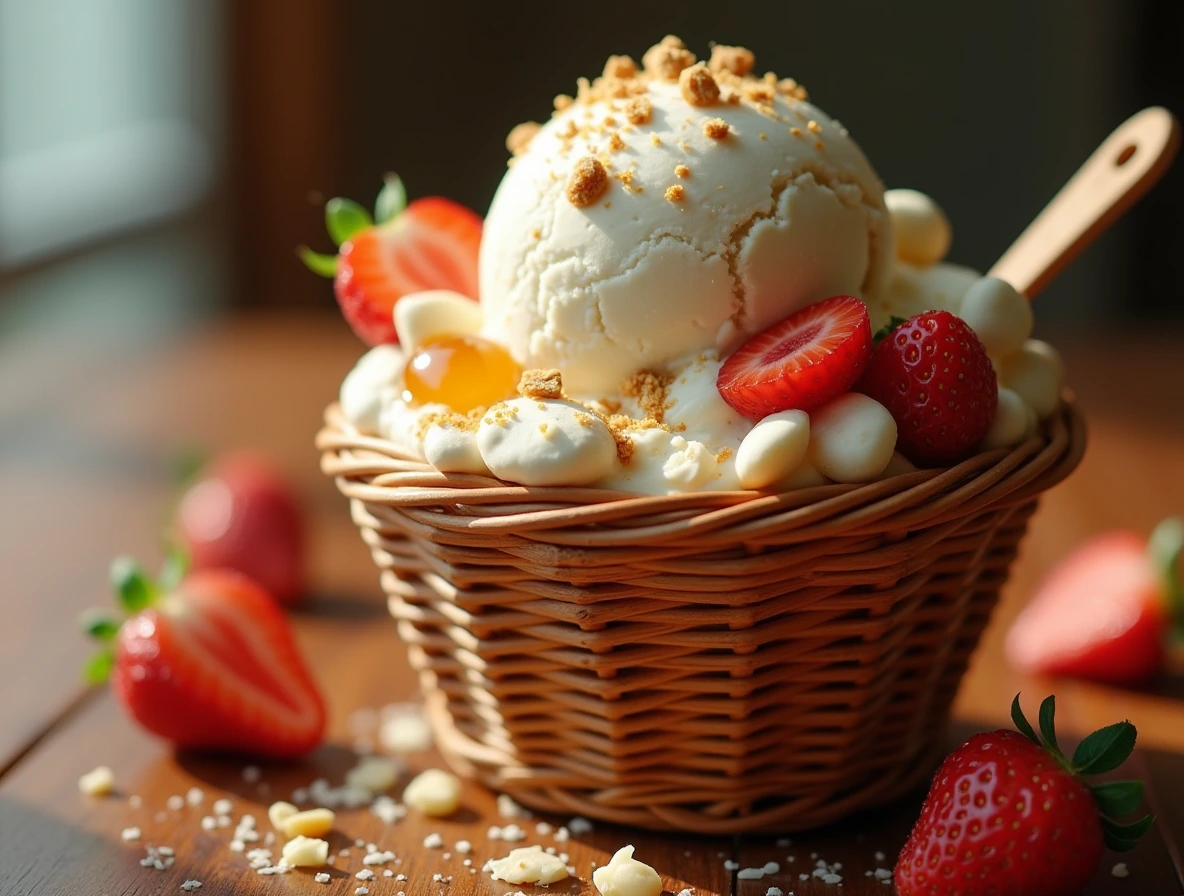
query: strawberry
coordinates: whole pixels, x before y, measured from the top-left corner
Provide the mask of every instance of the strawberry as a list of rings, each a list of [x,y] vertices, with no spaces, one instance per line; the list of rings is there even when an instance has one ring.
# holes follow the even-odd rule
[[[482,229],[482,218],[466,208],[441,196],[422,198],[407,204],[405,191],[400,180],[392,174],[377,199],[374,220],[358,203],[336,197],[326,204],[326,225],[339,251],[336,256],[323,255],[302,247],[301,257],[312,271],[334,278],[335,293],[343,315],[360,338],[369,345],[398,342],[393,323],[393,307],[403,295],[433,289],[447,289],[477,298],[477,259]]]
[[[967,324],[947,311],[931,311],[912,317],[894,328],[876,335],[878,339],[858,390],[887,407],[898,426],[898,450],[916,465],[926,467],[950,465],[968,457],[984,439],[995,417],[998,393],[995,370],[980,340]]]
[[[717,388],[725,402],[739,413],[753,420],[759,420],[771,414],[792,409],[810,411],[849,391],[859,378],[868,362],[872,345],[870,326],[866,305],[854,296],[838,295],[805,307],[748,340],[723,363],[717,378]]]
[[[1127,720],[1101,729],[1084,738],[1069,760],[1058,747],[1054,726],[1055,700],[1050,696],[1040,705],[1040,737],[1024,717],[1017,694],[1011,710],[1018,732],[1002,730],[976,735],[944,759],[934,779],[920,815],[898,859],[893,876],[900,896],[1077,896],[1099,867],[1104,847],[1117,851],[1130,850],[1155,821],[1151,814],[1127,824],[1112,819],[1135,811],[1142,800],[1143,782],[1125,781],[1090,784],[1084,778],[1116,769],[1134,749],[1137,731]]]
[[[299,506],[290,486],[264,457],[243,453],[225,455],[214,461],[184,494],[177,508],[175,524],[177,536],[188,552],[194,569],[223,568],[237,570],[253,579],[281,603],[294,604],[304,596],[304,525]]]
[[[1052,571],[1010,629],[1005,646],[1010,660],[1018,669],[1031,673],[1073,676],[1116,685],[1139,685],[1154,679],[1164,666],[1165,645],[1176,618],[1184,622],[1184,590],[1177,570],[1184,542],[1184,522],[1169,519],[1156,528],[1148,543],[1138,533],[1123,531],[1107,532],[1086,542]]]
[[[126,557],[114,563],[111,576],[129,617],[123,622],[104,614],[89,614],[83,624],[104,646],[87,666],[87,678],[95,684],[110,676],[116,696],[129,715],[144,728],[182,748],[238,752],[262,757],[285,758],[300,756],[320,744],[325,726],[324,703],[299,653],[283,613],[267,593],[245,576],[229,570],[202,570],[171,584],[153,583]]]

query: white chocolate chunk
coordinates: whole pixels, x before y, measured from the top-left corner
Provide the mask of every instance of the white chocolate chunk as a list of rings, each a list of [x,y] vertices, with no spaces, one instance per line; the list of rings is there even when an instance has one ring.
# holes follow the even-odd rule
[[[1063,380],[1063,363],[1058,353],[1048,344],[1039,340],[1028,340],[1020,351],[1003,360],[1000,366],[1000,380],[1005,387],[1014,391],[1036,412],[1038,418],[1042,420],[1050,416],[1059,405]]]
[[[106,766],[100,766],[79,777],[78,784],[80,792],[93,796],[101,796],[109,794],[115,789],[115,779],[112,770]]]
[[[271,825],[276,829],[282,831],[284,822],[289,818],[299,813],[299,809],[294,805],[285,801],[277,801],[270,805],[267,813]]]
[[[429,816],[444,816],[452,814],[458,808],[461,791],[461,780],[449,772],[439,769],[428,769],[411,780],[405,789],[403,795],[403,803]]]
[[[448,424],[436,424],[428,428],[423,441],[423,451],[425,460],[441,472],[468,473],[486,475],[490,472],[481,456],[475,431],[462,429]]]
[[[380,412],[385,401],[385,395],[400,382],[405,361],[403,354],[396,345],[378,345],[361,357],[342,382],[339,397],[340,407],[345,418],[360,431],[373,434],[378,432]]]
[[[335,822],[335,814],[332,810],[325,808],[317,808],[289,815],[279,827],[284,836],[291,838],[302,836],[310,838],[317,838],[322,837],[331,831]]]
[[[481,307],[476,301],[450,290],[431,290],[402,296],[395,305],[393,319],[398,340],[404,351],[411,353],[428,341],[439,336],[476,334],[481,328],[484,320]]]
[[[998,399],[995,417],[981,446],[981,450],[989,450],[997,448],[1015,446],[1024,440],[1028,434],[1031,421],[1031,409],[1015,391],[1001,386],[998,391]]]
[[[857,393],[849,393],[839,397],[814,413],[811,418],[810,458],[822,474],[838,482],[860,483],[873,481],[884,471],[892,457],[897,437],[897,426],[888,410],[870,397]]]
[[[515,398],[491,407],[483,417],[477,432],[477,442],[483,459],[492,473],[499,478],[529,486],[585,485],[606,476],[616,463],[616,447],[613,437],[601,419],[580,405],[570,401]]]
[[[546,886],[570,876],[564,862],[557,856],[547,853],[538,845],[514,849],[504,858],[491,861],[488,866],[492,879],[514,884],[534,883]]]
[[[358,764],[346,772],[344,781],[347,785],[374,793],[381,793],[390,789],[396,781],[402,767],[398,761],[387,757],[377,756],[366,756],[360,760]]]
[[[327,864],[329,846],[328,842],[322,839],[315,839],[302,836],[298,836],[287,843],[283,848],[281,857],[284,864],[299,867],[319,867]]]
[[[658,896],[662,891],[662,880],[653,868],[633,858],[634,848],[631,844],[618,850],[607,865],[597,868],[593,872],[593,882],[599,892],[604,896]]]
[[[921,192],[909,189],[895,189],[884,192],[884,198],[895,237],[897,258],[902,261],[921,267],[927,267],[941,261],[948,251],[952,236],[950,224],[946,215],[933,199]]]
[[[744,488],[763,488],[789,476],[804,460],[809,446],[810,434],[810,420],[808,414],[800,410],[790,410],[767,416],[757,423],[744,438],[736,453],[735,465],[740,484]]]
[[[1034,319],[1029,300],[1006,282],[998,278],[984,277],[971,284],[963,299],[959,315],[974,331],[990,355],[994,357],[1005,358],[1020,350],[1031,335]]]

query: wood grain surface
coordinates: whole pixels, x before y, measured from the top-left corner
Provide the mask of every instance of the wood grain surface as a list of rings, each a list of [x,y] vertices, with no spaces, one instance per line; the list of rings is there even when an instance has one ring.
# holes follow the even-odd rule
[[[7,620],[0,641],[0,894],[177,894],[184,879],[201,880],[200,894],[352,893],[364,884],[374,896],[504,896],[519,889],[468,869],[517,845],[536,843],[568,852],[579,880],[553,885],[548,892],[592,894],[591,868],[627,842],[663,875],[667,891],[762,896],[772,887],[797,896],[894,892],[867,872],[891,866],[921,797],[785,843],[775,836],[716,839],[652,834],[600,825],[560,843],[537,822],[559,827],[567,818],[499,818],[493,795],[471,784],[455,817],[440,821],[410,815],[389,827],[366,809],[342,812],[332,842],[337,854],[327,886],[305,872],[259,877],[229,845],[230,830],[203,831],[199,822],[219,796],[234,800],[234,818],[253,813],[265,835],[267,804],[322,775],[335,783],[355,760],[359,710],[416,698],[416,687],[378,588],[377,575],[339,497],[319,473],[312,439],[323,407],[360,349],[343,327],[327,316],[238,318],[147,353],[92,357],[75,372],[86,388],[48,387],[35,404],[24,399],[13,373],[36,373],[36,356],[0,364],[0,532],[5,572],[0,599]],[[245,444],[269,451],[296,482],[310,518],[313,601],[293,616],[297,635],[331,701],[331,742],[305,763],[263,767],[259,781],[243,780],[244,761],[178,755],[126,722],[106,690],[84,691],[76,671],[88,648],[72,627],[78,610],[108,601],[105,569],[112,554],[127,550],[153,561],[172,490],[168,467],[179,451],[197,445],[209,451]],[[1008,700],[1018,690],[1032,701],[1055,689],[1063,728],[1073,734],[1127,716],[1140,728],[1140,747],[1125,772],[1150,779],[1149,801],[1161,819],[1153,834],[1128,857],[1129,878],[1110,876],[1117,857],[1109,855],[1087,893],[1166,896],[1184,893],[1179,852],[1184,839],[1184,676],[1170,676],[1154,691],[1128,692],[1074,683],[1029,681],[1008,668],[1001,655],[1002,632],[1040,576],[1081,537],[1114,525],[1148,529],[1162,516],[1184,510],[1184,386],[1171,340],[1142,337],[1100,353],[1089,341],[1065,345],[1072,380],[1090,424],[1090,447],[1080,470],[1041,505],[1003,601],[959,696],[951,745],[971,730],[1005,723]],[[397,853],[392,875],[366,883],[353,877],[362,866],[357,839]],[[78,793],[77,777],[100,763],[115,769],[118,792],[97,800]],[[147,845],[172,846],[177,863],[166,872],[140,866]],[[842,889],[810,877],[817,860],[842,864]],[[522,844],[489,840],[487,829],[515,822],[528,833]],[[170,810],[166,801],[196,786],[204,792],[203,805]],[[736,872],[773,861],[779,870],[755,880]],[[409,774],[439,761],[426,752],[408,757]],[[423,838],[438,831],[446,846],[426,849]],[[121,830],[140,826],[141,841],[124,842]],[[455,851],[460,838],[474,844],[470,857]]]

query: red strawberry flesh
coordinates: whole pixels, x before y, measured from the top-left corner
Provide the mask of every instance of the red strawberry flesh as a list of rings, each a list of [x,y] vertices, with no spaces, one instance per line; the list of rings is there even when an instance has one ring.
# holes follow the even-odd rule
[[[753,420],[790,409],[813,410],[850,390],[861,375],[871,353],[871,330],[866,305],[854,296],[835,296],[802,309],[751,338],[724,362],[717,377],[717,387],[723,399],[736,411]]]

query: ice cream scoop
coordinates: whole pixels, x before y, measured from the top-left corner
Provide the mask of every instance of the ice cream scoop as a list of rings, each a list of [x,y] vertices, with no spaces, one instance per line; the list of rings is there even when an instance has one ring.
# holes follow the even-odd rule
[[[694,58],[684,49],[676,65],[660,66],[647,54],[653,71],[630,74],[632,64],[611,59],[612,74],[582,88],[582,96],[560,110],[522,148],[524,130],[514,139],[519,150],[495,197],[486,220],[480,259],[480,282],[486,334],[504,344],[524,368],[559,368],[572,394],[612,393],[624,377],[698,350],[729,349],[803,306],[835,294],[867,295],[881,288],[892,260],[891,235],[879,179],[845,128],[805,100],[796,83],[738,75],[722,66],[674,69]]]

